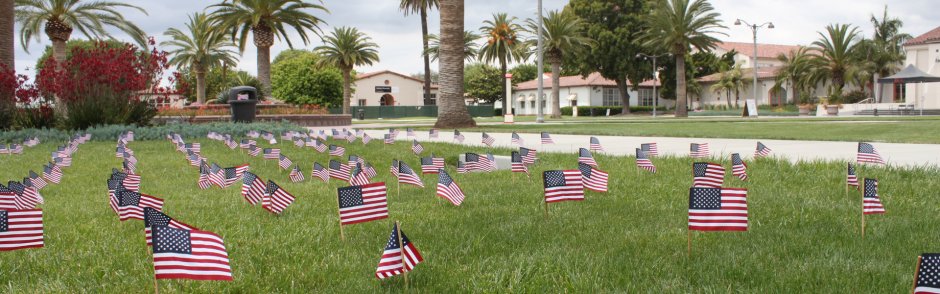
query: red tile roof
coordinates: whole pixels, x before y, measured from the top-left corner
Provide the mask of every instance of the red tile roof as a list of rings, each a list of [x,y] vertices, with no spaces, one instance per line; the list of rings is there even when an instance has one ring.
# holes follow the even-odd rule
[[[601,76],[599,72],[594,72],[584,79],[581,75],[571,76],[565,76],[559,77],[559,83],[561,88],[571,87],[592,86],[610,86],[615,87],[617,83],[612,80],[607,79]],[[517,84],[514,90],[526,90],[537,89],[537,79]],[[543,81],[543,88],[552,88],[552,80],[549,78],[551,74],[549,74]],[[643,87],[652,87],[654,83],[650,80],[646,80],[638,86]]]
[[[375,76],[386,73],[396,75],[405,78],[421,82],[423,84],[424,81],[413,77],[398,73],[390,71],[391,70],[382,70],[384,71],[379,71],[370,73],[360,74],[356,76],[355,80],[358,80]],[[433,89],[433,84],[432,87]]]
[[[940,26],[924,34],[912,39],[909,41],[903,44],[903,46],[917,45],[929,43],[940,40]]]
[[[777,71],[782,67],[771,66],[766,67],[762,67],[758,68],[758,79],[762,79],[775,78],[777,75]],[[705,76],[696,80],[701,83],[710,82],[718,81],[723,73],[716,73],[711,75]],[[743,79],[753,79],[753,70],[750,68],[742,69],[743,73]]]
[[[801,47],[801,46],[780,45],[762,44],[757,44],[758,58],[775,58],[780,54],[787,54]],[[753,57],[754,47],[754,43],[729,42],[717,43],[717,47],[729,51],[734,50],[745,56]]]

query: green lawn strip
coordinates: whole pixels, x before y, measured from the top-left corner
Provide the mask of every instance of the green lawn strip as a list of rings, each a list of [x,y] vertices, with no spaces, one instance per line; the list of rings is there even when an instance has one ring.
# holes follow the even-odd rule
[[[686,253],[688,192],[692,159],[667,157],[653,158],[659,174],[636,169],[634,158],[596,155],[601,170],[611,172],[610,193],[586,192],[586,201],[549,204],[551,222],[546,224],[540,171],[577,168],[575,154],[539,153],[540,162],[531,167],[533,179],[506,171],[457,175],[454,166],[457,154],[471,152],[509,155],[509,149],[483,148],[425,142],[425,157],[430,151],[447,159],[449,172],[468,196],[459,208],[435,196],[436,175],[422,175],[426,189],[402,184],[400,196],[388,169],[392,158],[402,159],[417,171],[421,168],[409,145],[339,144],[372,163],[380,174],[372,181],[388,181],[390,219],[345,226],[346,242],[340,241],[335,189],[346,184],[332,179],[328,184],[308,178],[313,162],[328,163],[327,155],[281,143],[282,153],[301,164],[308,180],[293,184],[274,161],[248,156],[212,140],[201,139],[203,155],[225,167],[251,162],[251,170],[265,180],[272,179],[298,198],[280,217],[249,204],[239,194],[240,187],[197,189],[198,173],[168,141],[141,141],[129,143],[140,160],[141,192],[167,200],[163,212],[190,225],[222,235],[228,248],[234,278],[232,282],[176,280],[160,280],[161,293],[342,292],[346,293],[405,292],[401,276],[378,280],[373,275],[395,219],[426,259],[409,274],[410,291],[422,293],[483,292],[582,293],[614,292],[697,293],[727,292],[768,293],[844,293],[846,288],[866,293],[897,293],[909,290],[917,254],[937,251],[938,201],[940,170],[932,168],[898,169],[859,165],[859,177],[879,178],[879,191],[888,213],[868,216],[866,238],[861,237],[861,193],[844,194],[845,163],[816,161],[792,164],[784,160],[764,159],[748,162],[749,182],[731,179],[729,160],[714,160],[729,168],[725,186],[749,188],[749,232],[694,232],[691,260]],[[151,256],[144,244],[142,220],[119,222],[108,205],[105,181],[112,167],[120,167],[112,142],[91,142],[80,147],[71,167],[65,168],[62,183],[44,188],[45,248],[0,252],[0,289],[5,293],[152,292],[153,274]],[[27,149],[24,155],[0,155],[0,178],[17,180],[47,161],[54,144],[46,143]]]

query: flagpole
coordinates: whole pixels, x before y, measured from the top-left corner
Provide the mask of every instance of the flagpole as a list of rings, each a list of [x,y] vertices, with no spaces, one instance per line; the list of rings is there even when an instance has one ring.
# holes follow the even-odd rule
[[[692,236],[691,229],[688,229],[688,258],[691,258],[691,242]]]
[[[916,289],[917,281],[917,277],[919,274],[919,264],[920,266],[922,260],[922,256],[918,256],[916,265],[915,266],[915,274],[913,280],[912,292],[910,293],[914,294]]]
[[[154,265],[154,286],[155,294],[159,294],[158,280],[156,276],[156,272],[155,263]],[[916,278],[916,275],[915,276]]]
[[[338,214],[340,218],[340,224],[341,240],[344,241],[345,241],[344,235],[342,222],[341,215],[339,198],[337,195],[337,201],[338,207],[337,205],[338,210]],[[338,189],[337,187],[337,191],[338,193]]]
[[[864,195],[863,198],[863,207],[862,226],[862,236],[864,239],[865,233],[865,222],[864,203]],[[867,182],[866,184],[863,178],[863,184],[862,182],[863,190],[864,192],[866,187],[867,187]]]
[[[406,292],[408,288],[407,276],[406,261],[405,253],[404,255],[405,250],[405,246],[402,241],[401,233],[400,224],[397,220],[395,223],[396,230],[397,230],[396,234],[398,238],[403,269],[403,273],[405,281],[406,287]]]
[[[545,208],[546,222],[548,223],[550,222],[549,219],[547,198],[544,203]]]

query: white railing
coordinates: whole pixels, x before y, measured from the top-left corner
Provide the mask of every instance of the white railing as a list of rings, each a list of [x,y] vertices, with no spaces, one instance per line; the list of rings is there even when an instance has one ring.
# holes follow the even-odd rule
[[[873,98],[867,98],[865,99],[853,104],[854,111],[854,115],[858,115],[858,108],[860,104],[865,104],[866,109],[864,110],[870,110],[874,100]]]

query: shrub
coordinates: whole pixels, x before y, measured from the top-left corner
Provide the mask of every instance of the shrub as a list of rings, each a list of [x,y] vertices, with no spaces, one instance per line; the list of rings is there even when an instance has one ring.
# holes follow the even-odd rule
[[[135,131],[135,140],[166,140],[166,132],[177,132],[186,140],[204,138],[209,131],[216,131],[223,134],[231,134],[236,137],[242,137],[248,130],[267,131],[274,133],[291,130],[305,132],[307,128],[284,121],[282,122],[245,123],[218,122],[203,124],[194,124],[186,123],[161,125],[146,127],[142,127],[135,125],[101,125],[82,130],[68,131],[57,129],[25,129],[13,131],[0,132],[0,142],[15,142],[27,137],[39,137],[41,142],[66,142],[76,133],[88,133],[92,135],[92,141],[109,141],[114,142],[123,131]]]
[[[283,61],[272,68],[272,96],[289,104],[302,105],[314,104],[328,107],[341,106],[343,95],[343,80],[341,71],[333,66],[321,69],[316,68],[318,56],[314,54],[309,54]]]
[[[844,94],[842,98],[842,103],[848,104],[852,104],[857,103],[861,101],[870,97],[868,93],[866,91],[860,90],[855,90]]]
[[[578,106],[578,116],[590,116],[590,109],[595,108],[598,116],[605,116],[608,108],[611,112],[610,115],[617,115],[621,114],[623,110],[621,106]],[[651,106],[631,106],[630,109],[631,113],[648,113],[652,111],[653,107]],[[572,107],[562,107],[561,109],[562,115],[566,115],[568,116],[572,115]],[[657,109],[664,112],[667,108],[660,106]]]

